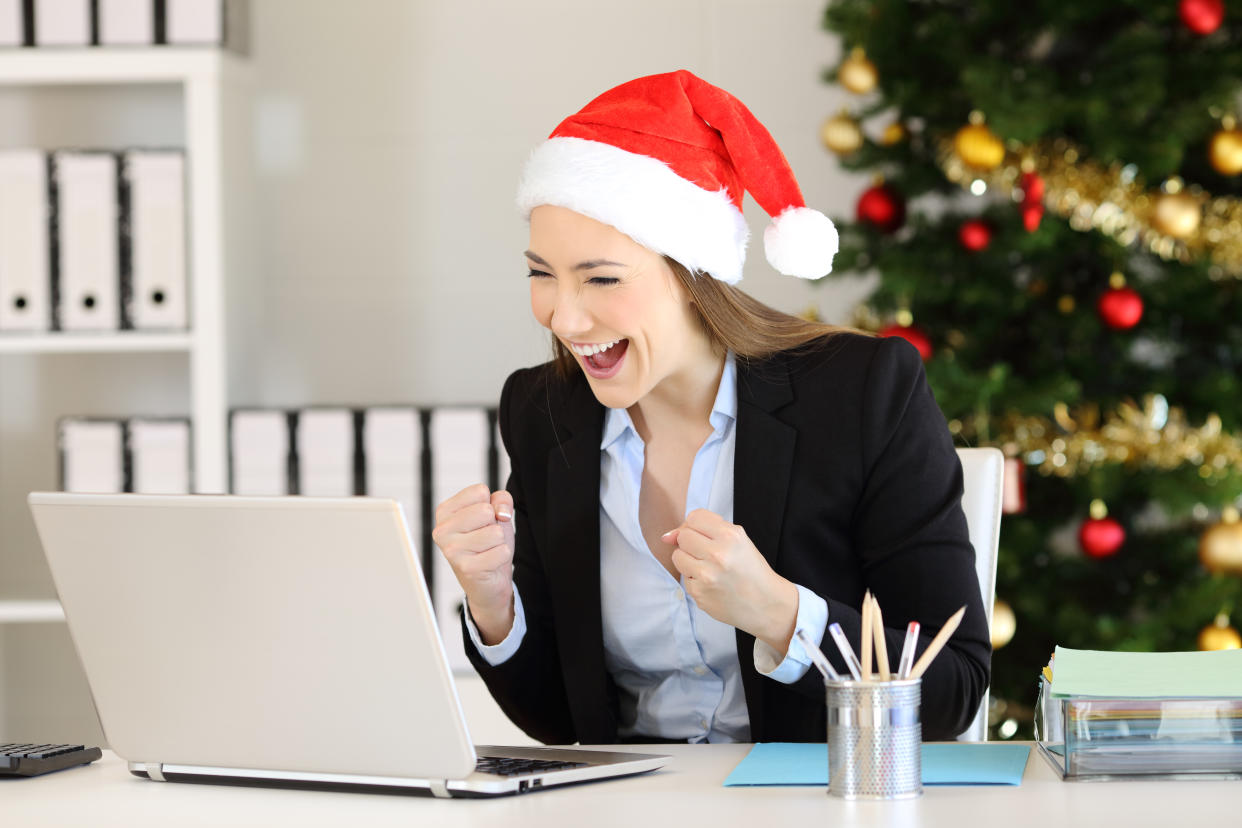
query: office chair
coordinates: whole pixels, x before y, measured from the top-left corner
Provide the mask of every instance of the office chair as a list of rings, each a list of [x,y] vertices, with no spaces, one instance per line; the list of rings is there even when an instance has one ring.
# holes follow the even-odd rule
[[[962,504],[967,520],[969,537],[976,554],[976,567],[988,629],[991,630],[993,604],[995,596],[996,566],[1000,530],[1004,458],[1002,452],[995,448],[956,449],[964,472],[964,490]],[[970,726],[956,738],[963,741],[985,741],[987,737],[987,722],[989,691],[985,690],[980,706]]]

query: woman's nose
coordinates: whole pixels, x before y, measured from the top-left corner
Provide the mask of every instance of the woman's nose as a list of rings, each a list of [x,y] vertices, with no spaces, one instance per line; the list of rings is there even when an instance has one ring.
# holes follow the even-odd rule
[[[586,332],[591,326],[590,316],[582,305],[581,298],[576,292],[561,291],[558,295],[553,311],[550,327],[553,333],[564,338],[571,338],[576,335]]]

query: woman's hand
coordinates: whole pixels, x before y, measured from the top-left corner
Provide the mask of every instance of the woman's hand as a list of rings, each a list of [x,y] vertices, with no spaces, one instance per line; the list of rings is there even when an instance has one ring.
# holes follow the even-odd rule
[[[467,598],[469,611],[484,644],[493,645],[502,642],[511,629],[514,619],[513,599],[514,511],[512,495],[504,491],[492,492],[482,483],[465,488],[437,507],[432,537],[451,567]]]
[[[671,562],[685,578],[686,590],[700,607],[715,619],[751,634],[782,654],[787,652],[797,619],[798,603],[797,586],[774,572],[740,526],[728,522],[713,512],[701,509],[690,512],[683,524],[662,536],[665,542],[675,546]]]

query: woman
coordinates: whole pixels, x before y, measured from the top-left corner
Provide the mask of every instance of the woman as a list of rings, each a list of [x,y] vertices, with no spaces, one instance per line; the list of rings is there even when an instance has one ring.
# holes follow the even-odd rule
[[[947,617],[966,604],[965,620],[923,678],[924,738],[950,738],[968,725],[988,684],[990,647],[964,515],[961,468],[915,351],[900,339],[877,339],[800,320],[763,306],[737,289],[747,242],[740,200],[745,190],[775,219],[764,235],[768,260],[783,273],[814,279],[830,271],[837,235],[826,217],[805,207],[792,172],[770,135],[738,100],[685,71],[633,80],[604,94],[562,123],[529,159],[519,191],[519,205],[529,218],[531,311],[553,335],[555,361],[510,375],[502,393],[499,420],[513,470],[505,492],[474,485],[439,505],[433,535],[466,592],[466,650],[503,710],[530,735],[548,743],[643,741],[823,741],[826,729],[822,681],[792,633],[799,628],[823,643],[827,624],[837,621],[858,646],[862,595],[870,588],[884,609],[890,663],[896,663],[909,619],[923,624],[920,652]],[[823,647],[844,673],[840,654]]]

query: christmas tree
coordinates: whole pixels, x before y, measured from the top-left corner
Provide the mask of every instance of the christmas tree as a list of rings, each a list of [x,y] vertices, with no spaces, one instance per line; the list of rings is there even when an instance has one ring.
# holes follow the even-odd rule
[[[842,245],[836,272],[878,272],[880,281],[855,324],[912,341],[923,354],[930,384],[960,446],[996,446],[1006,453],[1007,493],[999,552],[993,664],[993,736],[1028,737],[1038,674],[1056,645],[1105,650],[1183,650],[1238,647],[1242,611],[1242,351],[1242,132],[1235,123],[1242,92],[1242,8],[1226,10],[1220,0],[1091,0],[1023,3],[934,0],[836,0],[826,10],[825,25],[842,38],[844,59],[824,76],[855,94],[853,106],[827,119],[821,138],[850,170],[874,172],[878,180],[860,196],[854,221],[839,221]]]

